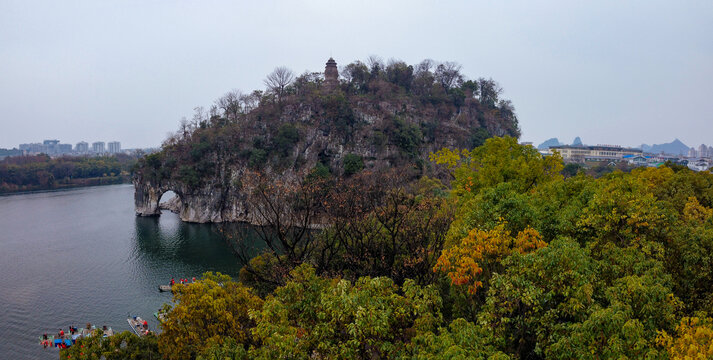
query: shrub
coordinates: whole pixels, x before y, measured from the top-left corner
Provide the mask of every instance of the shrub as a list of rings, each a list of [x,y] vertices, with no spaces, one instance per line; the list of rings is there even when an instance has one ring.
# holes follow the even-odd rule
[[[343,164],[344,170],[344,175],[349,176],[359,172],[364,168],[364,165],[362,157],[356,154],[351,153],[346,155],[345,155]]]
[[[248,163],[249,167],[254,168],[260,168],[264,164],[267,159],[267,153],[265,150],[259,149],[255,149],[250,152]]]
[[[299,140],[299,133],[297,129],[293,124],[285,123],[278,128],[278,133],[274,140],[275,148],[282,156],[287,156],[292,148],[296,145]]]

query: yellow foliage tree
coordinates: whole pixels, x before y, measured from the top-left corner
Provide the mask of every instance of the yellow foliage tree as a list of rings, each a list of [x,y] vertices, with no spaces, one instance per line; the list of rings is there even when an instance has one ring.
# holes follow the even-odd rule
[[[684,207],[683,214],[684,219],[690,222],[695,221],[704,222],[713,217],[713,209],[707,208],[699,203],[698,199],[695,197],[689,197],[687,202]]]
[[[430,160],[447,168],[454,179],[452,183],[453,193],[458,197],[478,192],[485,188],[492,187],[505,182],[510,183],[518,192],[523,193],[531,191],[536,186],[562,177],[560,172],[563,168],[562,157],[557,153],[544,157],[532,146],[518,144],[517,139],[505,136],[487,139],[484,145],[470,151],[466,150],[453,150],[445,148],[430,155]]]
[[[675,338],[664,331],[657,337],[657,341],[660,345],[665,347],[671,359],[675,360],[682,359],[697,359],[709,359],[713,358],[713,321],[709,318],[687,317],[682,319],[680,323],[676,328]]]
[[[183,285],[176,284],[173,288],[174,292],[173,305],[165,305],[163,310],[167,312],[165,320],[161,324],[162,331],[159,336],[158,343],[159,350],[167,359],[174,360],[193,359],[204,350],[214,345],[222,345],[226,338],[231,338],[241,344],[249,342],[252,323],[247,312],[254,310],[261,309],[263,301],[253,293],[252,289],[233,281],[230,276],[219,274],[213,274],[209,272],[204,274],[202,279],[194,283]]]
[[[641,183],[645,185],[648,190],[652,190],[663,186],[674,177],[674,172],[671,168],[667,167],[660,167],[656,168],[648,167],[643,168],[639,168],[632,170],[632,175],[638,179]]]
[[[506,222],[502,221],[491,230],[474,229],[457,245],[443,251],[435,266],[433,271],[446,273],[450,279],[452,284],[458,286],[466,285],[468,293],[475,294],[483,285],[483,281],[488,279],[494,270],[500,266],[501,261],[509,255],[517,252],[522,254],[531,252],[546,246],[539,233],[534,229],[529,227],[512,237],[510,231],[505,229]]]

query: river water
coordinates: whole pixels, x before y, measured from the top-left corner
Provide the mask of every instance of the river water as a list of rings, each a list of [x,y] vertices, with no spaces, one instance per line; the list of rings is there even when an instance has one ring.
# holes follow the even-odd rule
[[[14,195],[0,197],[0,359],[58,359],[58,350],[53,348],[43,349],[37,339],[45,332],[52,334],[71,325],[81,328],[88,322],[98,326],[107,325],[118,331],[131,330],[126,320],[128,314],[141,316],[148,321],[151,329],[156,329],[157,321],[152,315],[163,303],[171,301],[171,295],[158,292],[157,285],[168,283],[171,278],[189,278],[207,271],[217,271],[236,277],[241,266],[231,252],[231,248],[213,225],[182,223],[175,214],[165,211],[160,217],[148,218],[135,217],[133,205],[133,185],[113,185],[60,191]]]

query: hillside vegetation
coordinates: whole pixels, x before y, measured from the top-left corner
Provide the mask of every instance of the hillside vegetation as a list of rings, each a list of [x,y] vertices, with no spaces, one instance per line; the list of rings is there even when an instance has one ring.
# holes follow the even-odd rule
[[[136,177],[142,182],[180,184],[184,193],[197,189],[238,188],[245,170],[295,177],[314,169],[338,175],[351,175],[364,168],[407,167],[421,173],[428,164],[424,160],[429,153],[443,147],[470,148],[481,145],[485,139],[494,136],[519,136],[518,122],[511,102],[500,98],[501,88],[492,79],[467,80],[456,63],[438,64],[428,59],[415,66],[399,61],[383,62],[373,58],[367,64],[357,61],[342,67],[339,84],[334,88],[326,87],[322,73],[306,73],[296,77],[286,68],[277,68],[266,80],[267,90],[248,93],[230,91],[209,107],[197,107],[192,120],[184,119],[178,132],[165,141],[161,152],[146,157],[136,169]]]

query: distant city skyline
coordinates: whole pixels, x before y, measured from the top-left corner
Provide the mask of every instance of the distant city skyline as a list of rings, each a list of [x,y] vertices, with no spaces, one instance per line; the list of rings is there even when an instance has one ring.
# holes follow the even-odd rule
[[[73,146],[73,149],[77,145],[81,143],[85,143],[90,145],[96,142],[104,142],[108,148],[111,143],[116,143],[122,146],[121,149],[134,149],[132,148],[127,148],[123,146],[123,142],[115,139],[84,139],[77,141],[64,141],[55,137],[52,137],[40,140],[34,139],[30,141],[21,142],[13,146],[7,147],[0,147],[1,148],[10,149],[14,148],[19,149],[20,145],[27,144],[35,144],[39,143],[41,144],[48,141],[56,141],[62,144],[68,144]]]
[[[178,130],[181,117],[191,118],[195,106],[207,107],[228,91],[264,89],[263,80],[275,67],[285,66],[297,73],[323,70],[325,60],[332,56],[340,66],[375,55],[415,64],[426,58],[462,63],[462,73],[471,78],[494,78],[504,89],[502,97],[513,101],[522,131],[521,141],[539,143],[554,136],[566,142],[580,135],[585,142],[638,146],[642,143],[666,143],[677,137],[690,146],[713,142],[713,103],[710,99],[713,89],[713,1],[638,1],[532,2],[521,0],[502,2],[470,1],[433,2],[403,1],[332,2],[327,0],[254,2],[100,2],[0,1],[0,122],[0,147],[11,148],[35,138],[57,137],[72,144],[85,139],[107,138],[104,134],[123,139],[127,148],[159,146],[169,133]]]
[[[80,141],[75,144],[66,143],[62,143],[57,139],[46,139],[41,142],[20,143],[15,149],[21,150],[24,154],[38,154],[43,153],[51,155],[76,154],[114,154],[122,152],[130,149],[122,149],[120,141],[112,141],[107,143],[103,141],[95,141],[90,144],[85,141]]]

